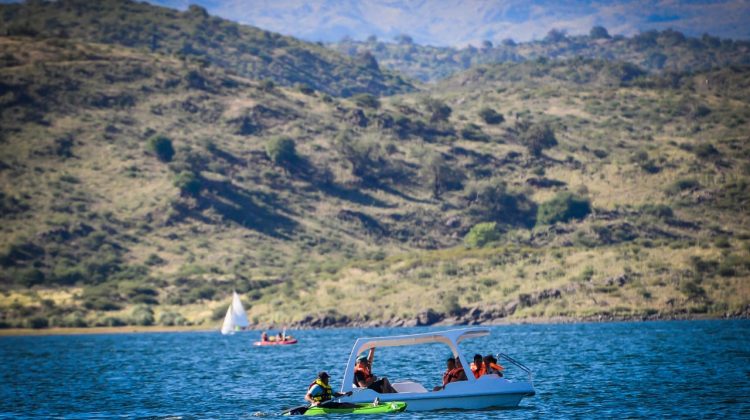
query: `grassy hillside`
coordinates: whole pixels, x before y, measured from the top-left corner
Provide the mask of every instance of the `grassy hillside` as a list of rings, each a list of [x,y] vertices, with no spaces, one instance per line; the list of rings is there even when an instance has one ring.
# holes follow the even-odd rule
[[[589,58],[628,62],[651,72],[670,72],[703,71],[718,67],[750,64],[750,42],[719,38],[708,35],[698,38],[688,37],[677,31],[671,30],[645,32],[632,37],[610,36],[604,28],[593,28],[589,36],[569,36],[553,29],[544,40],[517,44],[510,39],[496,45],[488,43],[480,48],[470,46],[462,49],[417,45],[407,41],[396,43],[380,42],[375,39],[363,42],[347,40],[328,45],[334,50],[353,56],[361,56],[368,53],[373,55],[382,66],[423,81],[440,80],[476,65],[509,62],[520,62],[539,58],[560,59]]]
[[[432,90],[385,98],[359,94],[343,100],[306,87],[284,88],[237,75],[224,67],[180,56],[117,45],[33,36],[0,36],[0,321],[4,327],[84,326],[134,324],[218,324],[233,288],[242,294],[254,323],[300,325],[476,323],[563,317],[593,319],[617,317],[747,316],[750,299],[750,232],[747,208],[750,201],[750,151],[748,147],[750,69],[732,66],[704,72],[649,76],[634,64],[585,59],[541,60],[478,67],[446,80]]]
[[[77,40],[121,46],[168,55],[174,55],[219,67],[241,76],[266,80],[289,86],[301,84],[333,95],[348,96],[359,93],[390,94],[412,90],[411,84],[399,77],[380,70],[376,62],[366,59],[349,58],[335,53],[324,47],[208,15],[205,9],[192,5],[185,13],[144,3],[122,0],[89,1],[83,0],[64,0],[51,2],[40,1],[0,5],[0,34]]]

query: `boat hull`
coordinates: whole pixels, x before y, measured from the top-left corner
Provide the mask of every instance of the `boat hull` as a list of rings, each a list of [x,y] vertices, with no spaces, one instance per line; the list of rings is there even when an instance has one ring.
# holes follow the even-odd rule
[[[495,379],[495,384],[483,379],[474,385],[467,382],[451,383],[444,390],[429,392],[403,392],[388,394],[381,394],[369,389],[356,391],[352,396],[341,398],[341,402],[351,402],[355,403],[370,402],[377,398],[384,402],[395,401],[403,401],[407,403],[407,411],[422,411],[452,409],[461,409],[470,410],[496,408],[510,408],[518,406],[522,398],[536,395],[531,383],[521,382],[511,382],[500,379]]]
[[[260,341],[254,342],[255,347],[256,346],[267,346],[290,345],[295,344],[298,342],[295,338],[291,340],[279,341]]]

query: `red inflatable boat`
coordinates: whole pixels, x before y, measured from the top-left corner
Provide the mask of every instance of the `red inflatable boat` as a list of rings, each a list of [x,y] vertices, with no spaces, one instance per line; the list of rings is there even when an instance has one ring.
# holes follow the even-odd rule
[[[282,345],[288,345],[295,344],[297,343],[297,339],[286,339],[288,340],[278,341],[258,341],[254,342],[255,347],[256,346],[263,346]]]

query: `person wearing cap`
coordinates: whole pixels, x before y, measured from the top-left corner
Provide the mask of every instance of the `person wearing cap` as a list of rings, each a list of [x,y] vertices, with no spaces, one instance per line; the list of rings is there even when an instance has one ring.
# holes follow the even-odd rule
[[[316,406],[327,401],[329,401],[334,397],[339,397],[352,394],[352,392],[343,393],[333,392],[331,386],[328,384],[329,376],[327,372],[323,371],[318,373],[317,379],[312,383],[311,383],[305,396],[305,400],[310,402],[312,406]]]
[[[397,393],[398,391],[392,386],[386,377],[378,379],[377,376],[372,374],[371,371],[372,362],[374,357],[374,348],[370,348],[368,356],[362,355],[357,358],[357,363],[355,367],[354,378],[354,385],[358,387],[371,389],[379,393]]]

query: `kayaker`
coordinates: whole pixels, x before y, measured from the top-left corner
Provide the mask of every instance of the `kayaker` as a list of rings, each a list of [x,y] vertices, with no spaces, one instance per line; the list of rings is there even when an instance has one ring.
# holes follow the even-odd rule
[[[497,359],[491,354],[484,357],[484,362],[486,371],[485,374],[494,374],[500,376],[498,377],[503,377],[503,373],[504,367],[503,367],[497,363]]]
[[[304,398],[306,401],[310,402],[311,406],[316,406],[324,402],[329,401],[334,397],[338,397],[352,395],[351,391],[345,393],[333,392],[331,386],[328,384],[329,376],[327,372],[323,371],[318,373],[317,379],[309,385],[308,390]],[[337,403],[329,403],[325,406],[331,406]]]
[[[357,363],[355,367],[354,378],[354,385],[358,387],[371,389],[380,393],[397,393],[398,391],[390,384],[389,380],[385,377],[378,379],[377,376],[372,374],[371,371],[372,361],[374,357],[374,348],[371,348],[368,356],[362,355],[357,358]]]
[[[484,364],[482,354],[475,354],[473,359],[473,363],[471,363],[470,367],[472,372],[477,380],[481,376],[486,373],[486,368]]]
[[[267,342],[268,340],[268,335],[266,331],[263,331],[261,335],[261,341],[263,342]]]

